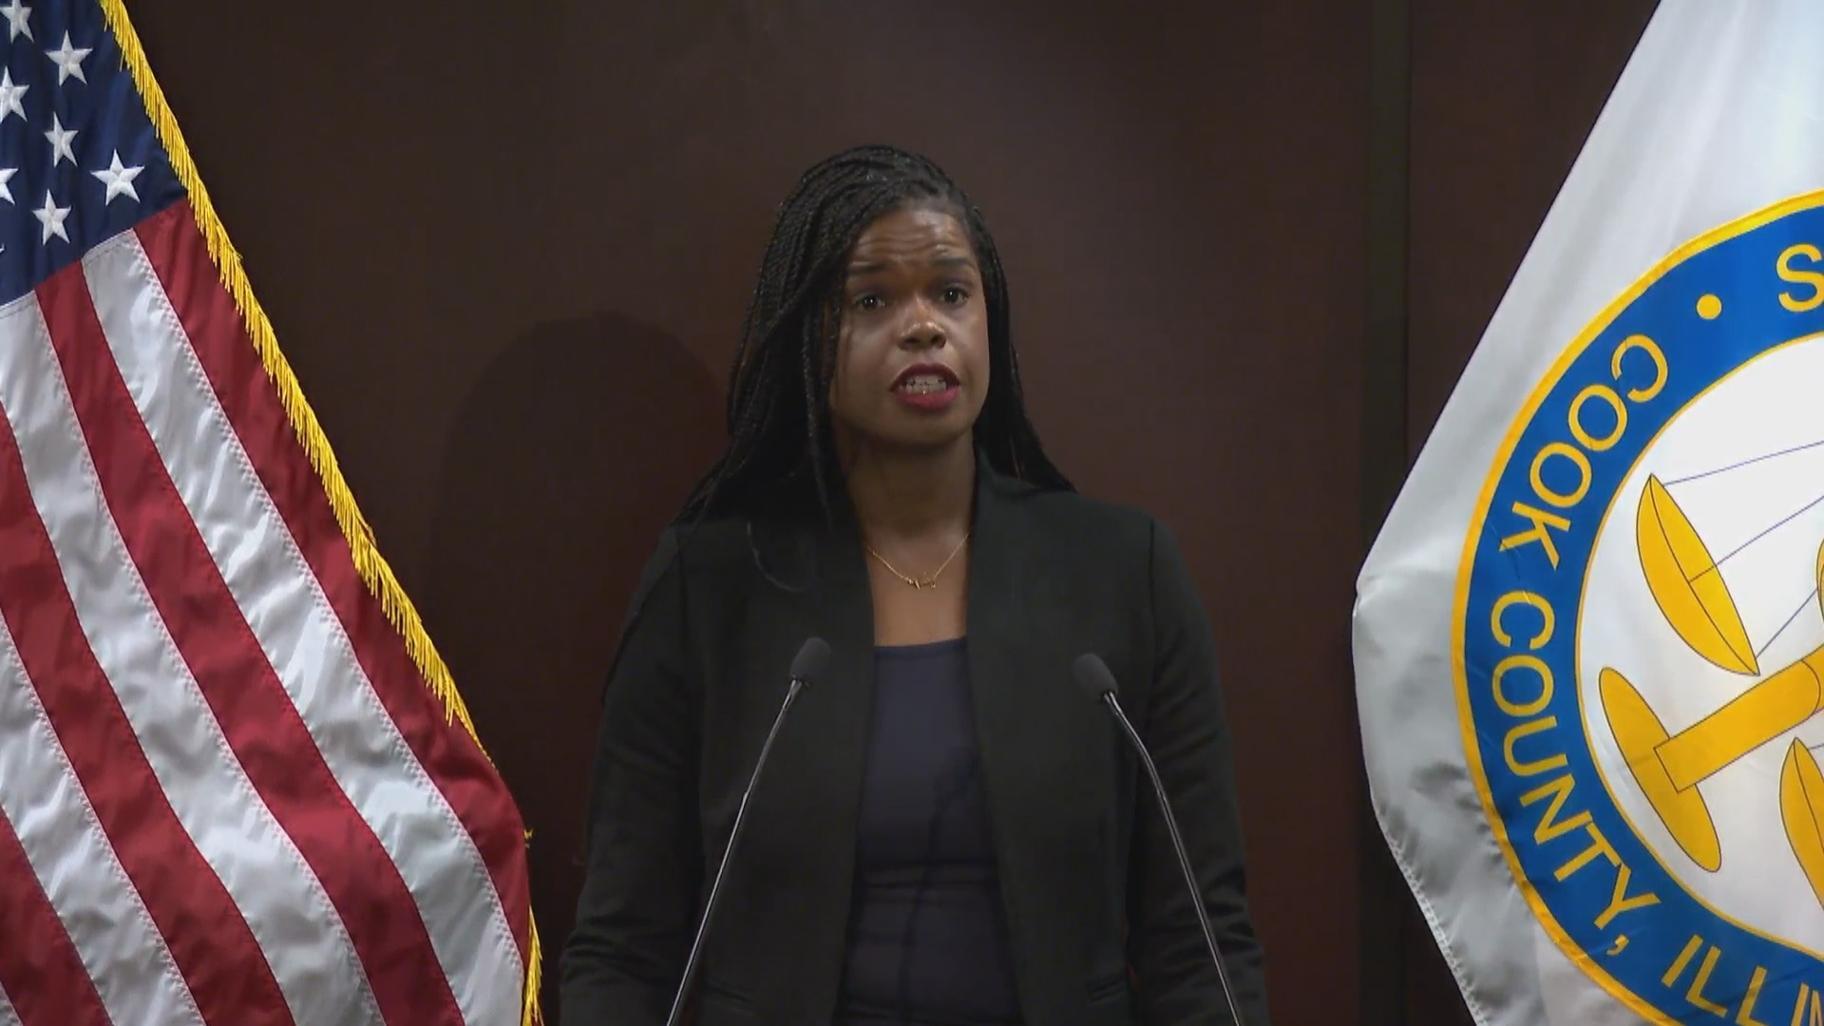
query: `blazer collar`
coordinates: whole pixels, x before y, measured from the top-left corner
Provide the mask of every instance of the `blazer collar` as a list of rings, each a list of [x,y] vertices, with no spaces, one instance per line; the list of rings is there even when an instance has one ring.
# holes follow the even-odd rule
[[[1013,655],[1013,643],[1031,632],[1034,611],[1024,599],[1050,593],[1051,574],[1035,549],[1036,540],[1023,505],[1040,490],[994,470],[985,453],[977,449],[966,624],[971,653],[985,653],[991,661]],[[845,669],[871,666],[875,635],[867,565],[856,514],[845,489],[837,488],[830,497],[831,515],[826,529],[822,516],[809,516],[810,538],[801,538],[814,555],[802,595],[807,628],[826,633]],[[871,680],[871,673],[853,679]]]
[[[1013,584],[1025,558],[1027,533],[1020,529],[1018,508],[1022,499],[1036,493],[1035,487],[994,470],[985,452],[977,447],[970,558],[969,631],[976,633],[977,593],[1001,591],[1000,585]],[[825,597],[825,606],[854,603],[858,594],[867,595],[868,576],[857,517],[847,491],[838,484],[830,496],[830,516],[826,530],[821,515],[813,513],[800,521],[810,526],[815,556],[810,588]],[[868,648],[872,646],[871,603],[861,602],[869,610]],[[839,617],[847,625],[850,617]]]

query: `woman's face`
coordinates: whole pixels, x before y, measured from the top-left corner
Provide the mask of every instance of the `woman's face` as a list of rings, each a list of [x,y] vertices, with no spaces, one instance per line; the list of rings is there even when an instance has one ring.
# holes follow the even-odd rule
[[[913,205],[884,214],[863,231],[853,248],[839,294],[839,333],[828,399],[840,450],[852,454],[858,444],[917,451],[967,443],[989,387],[987,310],[979,265],[965,228],[943,207]]]

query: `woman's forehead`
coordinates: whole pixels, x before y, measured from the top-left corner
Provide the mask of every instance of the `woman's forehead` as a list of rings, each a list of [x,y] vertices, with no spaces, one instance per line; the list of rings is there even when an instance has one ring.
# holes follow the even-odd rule
[[[942,208],[928,205],[919,205],[892,210],[868,225],[861,233],[851,251],[850,273],[865,273],[891,263],[955,262],[959,258],[973,264],[973,249],[967,231],[954,214]]]

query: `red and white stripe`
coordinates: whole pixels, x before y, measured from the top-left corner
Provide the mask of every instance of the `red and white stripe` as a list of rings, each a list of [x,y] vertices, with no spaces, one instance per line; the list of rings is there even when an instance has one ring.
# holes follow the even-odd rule
[[[507,1024],[519,1021],[528,911],[519,817],[497,776],[464,730],[448,723],[358,573],[326,499],[208,257],[188,206],[181,204],[102,244],[0,313],[0,624],[0,901],[0,937],[32,936],[43,944],[0,944],[0,1022],[44,1023]]]

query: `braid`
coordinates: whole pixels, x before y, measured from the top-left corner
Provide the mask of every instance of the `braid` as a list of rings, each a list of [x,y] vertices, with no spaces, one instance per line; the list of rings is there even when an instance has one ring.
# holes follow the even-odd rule
[[[1047,457],[1026,411],[1010,329],[1005,272],[981,213],[942,170],[926,158],[888,146],[863,146],[834,155],[805,171],[781,205],[744,318],[730,373],[726,414],[729,444],[688,497],[678,519],[694,521],[715,512],[746,509],[780,479],[808,470],[821,508],[830,513],[829,489],[835,466],[827,408],[841,310],[834,305],[839,271],[859,235],[877,218],[907,203],[936,202],[952,208],[965,227],[980,264],[988,311],[990,387],[974,430],[975,439],[997,471],[1046,488],[1069,489],[1072,485]]]
[[[806,411],[804,437],[805,451],[813,456],[810,462],[817,494],[826,516],[830,513],[822,458],[823,438],[820,412],[825,392],[820,394],[820,385],[827,379],[823,371],[822,317],[806,317],[800,346],[803,396]]]

